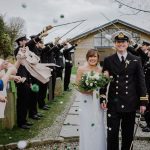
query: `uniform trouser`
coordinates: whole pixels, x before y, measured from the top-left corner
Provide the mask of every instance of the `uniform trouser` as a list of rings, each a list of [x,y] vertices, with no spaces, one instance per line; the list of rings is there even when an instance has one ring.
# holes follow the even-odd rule
[[[30,88],[28,84],[26,83],[19,83],[21,84],[17,84],[17,122],[18,126],[24,125],[25,124],[27,120],[25,119],[27,119],[27,115],[29,107],[30,97]]]
[[[145,76],[148,78],[145,78],[146,85],[149,99],[148,105],[144,114],[144,116],[147,126],[150,127],[150,85],[149,76]]]
[[[29,117],[33,117],[32,116],[37,114],[37,108],[38,96],[38,92],[35,92],[31,90],[30,104],[29,111]],[[38,84],[39,82],[37,79],[33,78],[32,79],[32,85],[35,84],[39,85]]]
[[[69,87],[69,86],[71,74],[72,66],[70,66],[66,65],[65,68],[64,81],[64,89],[65,91],[70,88]]]
[[[133,139],[134,128],[135,120],[135,112],[117,112],[107,111],[107,128],[108,126],[107,135],[107,150],[119,150],[119,131],[121,125],[122,144],[121,149],[122,150],[129,150]]]
[[[47,90],[48,83],[44,84],[40,82],[39,81],[39,86],[38,99],[38,104],[39,108],[40,108],[44,107],[45,103],[45,101]]]

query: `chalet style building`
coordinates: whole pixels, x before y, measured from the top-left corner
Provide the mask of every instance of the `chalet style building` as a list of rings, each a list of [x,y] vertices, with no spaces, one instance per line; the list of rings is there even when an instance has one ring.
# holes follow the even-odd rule
[[[115,20],[110,22],[95,28],[81,34],[71,39],[72,43],[78,43],[78,45],[75,51],[74,56],[74,62],[75,66],[82,65],[85,61],[85,55],[88,50],[92,48],[96,49],[98,50],[100,54],[101,62],[103,62],[104,58],[114,53],[115,51],[113,48],[113,43],[112,41],[107,39],[105,35],[107,34],[110,35],[115,32],[119,30],[124,30],[128,32],[132,35],[133,39],[136,43],[142,43],[143,39],[144,40],[150,41],[150,31],[140,28],[136,26],[123,21],[118,19]]]

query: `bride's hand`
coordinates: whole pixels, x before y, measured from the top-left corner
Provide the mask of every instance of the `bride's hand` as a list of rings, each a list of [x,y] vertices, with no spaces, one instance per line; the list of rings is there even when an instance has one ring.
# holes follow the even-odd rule
[[[109,72],[108,71],[104,71],[104,73],[103,74],[107,77],[109,77]]]
[[[81,91],[81,93],[86,94],[92,95],[93,91],[91,90],[87,90],[89,91]]]

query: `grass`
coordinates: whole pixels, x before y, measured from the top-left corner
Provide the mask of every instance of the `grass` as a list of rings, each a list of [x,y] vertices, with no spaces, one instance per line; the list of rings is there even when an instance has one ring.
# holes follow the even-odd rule
[[[71,73],[75,75],[76,75],[77,71],[77,67],[73,66],[72,68],[72,72]]]
[[[36,121],[32,121],[34,124],[31,128],[30,130],[24,130],[17,127],[15,127],[12,129],[0,129],[0,144],[6,144],[14,142],[17,142],[21,140],[27,140],[27,139],[35,137],[42,129],[46,128],[51,126],[58,115],[64,110],[66,103],[70,100],[71,94],[70,92],[66,92],[61,96],[57,97],[53,100],[52,101],[47,103],[50,107],[49,111],[39,111],[45,116],[40,120]]]

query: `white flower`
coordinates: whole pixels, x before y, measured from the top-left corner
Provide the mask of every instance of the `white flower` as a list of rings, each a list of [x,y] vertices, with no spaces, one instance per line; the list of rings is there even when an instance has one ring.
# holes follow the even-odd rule
[[[91,88],[93,85],[93,83],[90,83]]]
[[[128,60],[126,60],[125,63],[128,64],[131,62]]]
[[[89,85],[88,80],[86,80],[85,83],[87,85]]]
[[[113,76],[110,76],[111,79],[113,79]]]
[[[95,74],[94,77],[96,80],[99,80],[100,77],[99,74]]]
[[[126,60],[125,63],[126,64],[125,67],[126,69],[127,67],[130,63],[131,60]]]

